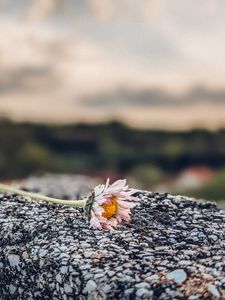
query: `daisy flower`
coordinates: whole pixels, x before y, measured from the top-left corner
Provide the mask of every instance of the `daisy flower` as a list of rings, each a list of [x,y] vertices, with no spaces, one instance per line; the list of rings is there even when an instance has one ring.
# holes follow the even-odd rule
[[[93,191],[91,195],[87,198],[79,200],[66,200],[54,198],[39,194],[31,192],[20,190],[4,184],[0,184],[0,192],[7,193],[16,194],[22,196],[29,201],[31,200],[35,201],[46,202],[50,204],[54,204],[77,207],[83,208],[90,221],[90,227],[96,229],[111,229],[116,226],[123,221],[130,221],[131,209],[137,204],[131,201],[137,198],[132,196],[134,190],[128,189],[128,185],[126,184],[126,180],[118,180],[110,185],[109,178],[105,184],[96,186]]]
[[[128,190],[128,186],[125,179],[123,180],[118,180],[110,185],[108,179],[105,185],[99,185],[95,187],[93,192],[87,200],[85,207],[85,211],[88,216],[90,220],[90,227],[96,229],[111,229],[116,226],[123,221],[129,221],[130,219],[131,209],[136,205],[130,201],[135,198],[131,196],[135,191]]]

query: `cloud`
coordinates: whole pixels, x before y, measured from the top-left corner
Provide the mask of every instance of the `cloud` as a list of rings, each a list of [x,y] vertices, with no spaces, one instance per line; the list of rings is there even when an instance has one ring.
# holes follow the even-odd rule
[[[225,89],[212,89],[208,87],[200,86],[196,86],[187,90],[181,94],[176,93],[172,93],[162,88],[158,88],[132,89],[122,88],[109,92],[93,95],[89,97],[84,98],[82,104],[85,106],[104,110],[108,109],[118,111],[123,107],[128,109],[132,107],[150,108],[159,107],[183,107],[192,106],[198,104],[203,104],[201,105],[210,104],[225,104]]]
[[[6,0],[0,0],[0,7],[3,6],[3,7],[10,1]]]
[[[189,21],[193,21],[189,25],[195,24],[196,22],[207,21],[205,18],[213,18],[221,15],[221,11],[225,6],[223,0],[217,0],[213,1],[209,0],[189,1],[183,2],[179,0],[130,0],[87,0],[90,11],[93,13],[95,17],[101,21],[109,20],[132,21],[136,22],[149,23],[154,26],[154,21],[158,26],[158,21],[163,22],[165,20],[182,22],[184,24]]]
[[[33,0],[31,5],[28,9],[26,13],[26,18],[27,20],[36,21],[41,21],[47,19],[52,16],[59,12],[62,7],[60,3],[62,1],[58,0]]]
[[[136,1],[138,0],[103,0],[105,1],[99,0],[87,0],[89,8],[91,12],[99,21],[122,20],[127,21],[144,22],[146,17],[148,20],[153,17],[154,19],[161,15],[164,5],[165,1],[163,0],[152,1],[146,0]]]
[[[57,77],[52,74],[51,69],[46,66],[42,67],[30,66],[31,67],[26,67],[15,70],[10,70],[12,71],[5,72],[4,76],[0,77],[0,94],[14,93],[15,92],[19,93],[23,92],[27,94],[27,93],[40,92],[40,90],[47,92],[50,88],[54,88],[57,81]]]
[[[108,20],[112,18],[115,12],[113,2],[110,0],[103,0],[105,1],[99,0],[88,0],[88,2],[89,8],[92,14],[98,19],[104,21],[104,20]]]

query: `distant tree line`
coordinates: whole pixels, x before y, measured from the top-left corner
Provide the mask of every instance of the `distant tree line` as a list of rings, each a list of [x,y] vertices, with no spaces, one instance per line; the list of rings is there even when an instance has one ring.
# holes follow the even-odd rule
[[[7,120],[0,120],[0,179],[20,178],[32,173],[43,172],[63,172],[70,173],[108,170],[110,169],[125,175],[130,174],[142,166],[149,165],[153,166],[163,173],[173,174],[191,165],[205,165],[214,168],[223,168],[225,165],[225,130],[223,129],[214,132],[206,130],[200,129],[184,132],[153,130],[144,130],[129,128],[122,124],[115,122],[104,124],[89,125],[85,124],[71,125],[42,125],[22,123],[14,123]]]

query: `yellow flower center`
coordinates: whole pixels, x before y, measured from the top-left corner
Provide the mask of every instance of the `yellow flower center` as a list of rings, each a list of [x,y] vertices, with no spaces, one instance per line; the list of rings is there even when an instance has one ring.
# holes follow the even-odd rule
[[[104,213],[103,211],[102,216],[103,217],[107,219],[109,219],[115,215],[117,210],[117,200],[115,196],[111,196],[110,198],[110,202],[109,203],[105,203],[100,206],[104,209]]]

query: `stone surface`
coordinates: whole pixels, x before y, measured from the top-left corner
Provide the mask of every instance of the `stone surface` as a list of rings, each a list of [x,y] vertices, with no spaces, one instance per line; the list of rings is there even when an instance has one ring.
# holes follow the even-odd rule
[[[6,300],[17,299],[56,299],[60,300],[85,299],[182,299],[225,299],[225,214],[212,203],[200,203],[184,197],[140,191],[136,191],[137,205],[133,210],[133,217],[130,223],[124,223],[115,230],[110,232],[101,231],[90,229],[81,209],[29,202],[21,197],[5,195],[0,198],[0,299]],[[33,185],[36,189],[56,197],[63,193],[64,198],[74,198],[79,192],[79,183],[62,177],[59,181],[55,176],[52,181],[49,176],[48,181],[33,178],[29,180],[29,185]],[[81,192],[89,193],[89,187]],[[51,181],[51,186],[48,193],[48,185]]]

